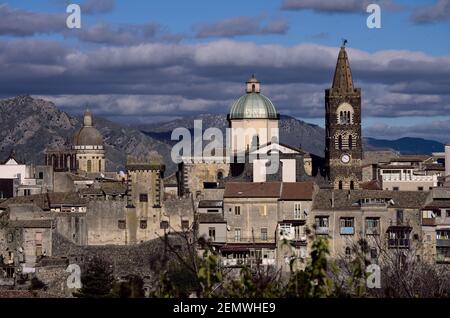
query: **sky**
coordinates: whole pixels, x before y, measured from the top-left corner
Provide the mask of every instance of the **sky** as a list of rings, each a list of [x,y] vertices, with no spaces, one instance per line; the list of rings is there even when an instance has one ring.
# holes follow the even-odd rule
[[[324,126],[324,90],[330,87],[340,45],[345,37],[348,41],[347,48],[355,86],[362,88],[363,136],[390,139],[405,137],[420,137],[450,143],[450,0],[245,0],[210,1],[200,0],[136,0],[132,1],[114,0],[15,0],[0,3],[0,98],[26,94],[51,100],[60,108],[72,114],[81,114],[87,107],[97,115],[116,121],[132,125],[152,123],[205,113],[227,114],[232,102],[244,93],[244,83],[253,73],[260,80],[262,93],[272,100],[280,114],[293,116],[304,121]],[[81,29],[68,29],[66,7],[71,3],[81,5]],[[372,2],[381,7],[381,28],[368,28],[366,21],[370,14],[365,11]]]

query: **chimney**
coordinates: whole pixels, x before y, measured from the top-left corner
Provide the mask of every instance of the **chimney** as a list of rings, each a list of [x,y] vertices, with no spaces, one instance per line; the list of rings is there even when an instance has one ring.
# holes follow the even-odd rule
[[[334,197],[334,190],[332,190],[331,197],[331,207],[334,208],[334,200],[335,202]]]
[[[446,144],[445,147],[445,181],[450,181],[450,144]]]

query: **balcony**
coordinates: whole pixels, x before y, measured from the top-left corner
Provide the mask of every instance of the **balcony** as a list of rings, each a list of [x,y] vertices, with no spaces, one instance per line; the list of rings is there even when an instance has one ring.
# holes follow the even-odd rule
[[[317,227],[315,231],[316,234],[319,235],[328,235],[329,231],[329,228],[327,227]]]
[[[435,218],[423,218],[422,221],[422,225],[425,226],[434,226],[436,225],[436,221]]]
[[[436,246],[439,247],[450,247],[450,239],[437,239],[436,242]]]
[[[405,249],[409,248],[410,244],[410,240],[408,239],[389,239],[388,242],[388,247],[391,248],[405,248]]]
[[[378,227],[375,227],[371,228],[367,228],[366,231],[366,235],[379,235],[380,233],[380,231]]]
[[[353,235],[354,233],[354,227],[341,227],[340,230],[340,234],[343,235]]]

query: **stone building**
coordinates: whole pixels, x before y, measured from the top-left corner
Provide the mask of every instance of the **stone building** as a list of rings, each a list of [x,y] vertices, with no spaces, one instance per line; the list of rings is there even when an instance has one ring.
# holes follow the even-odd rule
[[[403,249],[413,251],[418,257],[422,257],[422,233],[420,217],[420,212],[428,194],[427,192],[397,191],[356,190],[337,190],[321,189],[314,199],[312,212],[308,218],[308,226],[316,236],[321,235],[330,238],[330,256],[335,258],[344,257],[351,257],[355,246],[360,239],[366,239],[370,247],[370,256],[374,261],[379,257],[380,249],[387,250]]]
[[[227,235],[226,244],[220,247],[224,266],[237,266],[248,265],[253,266],[258,263],[265,266],[277,266],[287,272],[292,259],[305,260],[307,243],[306,232],[306,219],[311,210],[314,194],[318,191],[318,187],[312,182],[298,182],[294,183],[276,182],[253,183],[245,182],[229,182],[225,184],[224,203],[224,217],[227,223]],[[297,267],[303,264],[296,264]]]
[[[362,147],[361,124],[361,89],[353,86],[353,80],[347,53],[343,45],[340,50],[336,66],[332,87],[325,91],[326,131],[325,154],[327,174],[332,184],[335,189],[359,189],[359,184],[362,180],[362,173],[361,162],[363,158]]]

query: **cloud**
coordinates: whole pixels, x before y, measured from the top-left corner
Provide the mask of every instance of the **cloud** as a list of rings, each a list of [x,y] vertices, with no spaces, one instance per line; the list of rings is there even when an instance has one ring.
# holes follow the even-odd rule
[[[369,4],[375,3],[379,5],[384,9],[391,10],[399,10],[401,6],[390,0],[381,0],[377,1],[369,0],[283,0],[282,5],[282,9],[287,10],[297,11],[306,10],[311,10],[318,13],[334,14],[335,13],[356,13],[365,14],[367,8]]]
[[[114,25],[107,23],[99,23],[92,26],[82,28],[78,30],[72,30],[65,33],[68,36],[76,36],[80,41],[85,42],[101,44],[118,45],[133,45],[142,43],[159,41],[164,42],[179,42],[184,36],[180,34],[173,34],[167,31],[160,25],[156,23],[140,24],[132,24]]]
[[[60,32],[66,28],[66,17],[64,14],[42,13],[37,13],[25,10],[12,8],[5,4],[0,4],[0,35],[7,35],[20,36],[22,37],[37,34],[44,34]]]
[[[114,9],[115,5],[115,0],[86,0],[80,5],[81,7],[82,13],[89,14],[98,14],[111,12]]]
[[[450,0],[437,0],[435,4],[432,5],[422,6],[415,9],[411,18],[412,22],[418,24],[424,24],[433,23],[450,20]]]
[[[280,34],[286,34],[289,28],[287,20],[280,18],[271,20],[265,23],[261,17],[235,17],[223,20],[215,23],[198,25],[193,27],[196,31],[196,38],[219,37],[231,37],[247,35],[257,35]]]
[[[157,117],[195,115],[203,113],[227,113],[232,102],[244,93],[244,83],[253,72],[262,81],[262,93],[271,99],[280,113],[305,119],[324,117],[324,90],[330,86],[339,48],[310,44],[302,44],[290,46],[221,40],[197,44],[152,42],[126,46],[107,47],[90,46],[86,48],[68,47],[58,42],[25,39],[20,41],[0,41],[0,86],[4,95],[33,94],[65,99],[56,99],[67,109],[76,109],[92,102],[99,114],[122,121],[151,120]],[[432,116],[450,116],[450,56],[432,56],[421,52],[388,50],[371,53],[349,48],[348,52],[356,86],[363,89],[363,115],[375,117]]]

